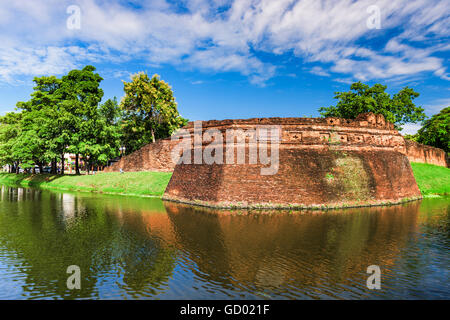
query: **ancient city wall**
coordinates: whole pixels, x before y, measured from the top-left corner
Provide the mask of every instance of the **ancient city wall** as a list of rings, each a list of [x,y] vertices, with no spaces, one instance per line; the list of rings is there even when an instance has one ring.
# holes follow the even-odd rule
[[[203,205],[220,207],[271,206],[307,207],[322,206],[352,206],[398,202],[421,197],[410,166],[409,161],[446,165],[444,151],[405,140],[383,116],[370,113],[360,115],[354,120],[334,118],[263,118],[193,122],[184,127],[184,132],[178,135],[179,139],[189,138],[189,146],[192,160],[198,148],[204,153],[205,148],[224,143],[227,139],[227,131],[234,129],[233,163],[227,163],[226,145],[224,149],[221,163],[206,164],[202,157],[200,163],[181,163],[176,166],[172,159],[172,149],[179,144],[179,140],[164,139],[145,146],[109,167],[105,171],[155,171],[173,171],[173,175],[164,195],[164,199]],[[270,136],[261,135],[266,128],[280,128],[280,138],[278,146],[279,160],[276,175],[261,175],[262,168],[268,168],[272,164],[250,163],[250,155],[264,139],[268,143],[270,156]],[[239,148],[244,151],[245,163],[238,163],[236,153]],[[221,137],[215,142],[214,132]]]
[[[332,118],[270,118],[239,120],[209,121],[202,122],[202,132],[195,132],[194,124],[190,123],[185,129],[194,137],[205,134],[208,130],[213,129],[220,132],[222,141],[226,141],[227,129],[238,129],[242,131],[237,139],[236,148],[244,148],[246,163],[227,163],[224,157],[222,164],[188,163],[181,163],[177,165],[164,195],[165,199],[201,205],[223,207],[318,207],[323,206],[332,207],[380,204],[388,202],[393,203],[421,197],[408,160],[405,155],[406,149],[403,137],[395,130],[393,125],[385,121],[383,116],[369,113],[361,115],[355,120]],[[276,174],[262,175],[260,170],[271,165],[260,163],[249,163],[250,151],[261,138],[259,131],[268,127],[278,127],[281,131],[279,146],[279,161]],[[192,149],[192,158],[196,148],[204,150],[211,142],[207,138],[202,146]]]
[[[244,130],[258,126],[269,125],[282,125],[282,144],[290,143],[296,145],[296,148],[308,148],[315,145],[338,145],[343,149],[355,148],[359,149],[388,148],[405,154],[411,162],[417,162],[433,164],[447,167],[446,155],[443,150],[424,145],[405,139],[395,130],[393,125],[385,122],[383,117],[373,115],[367,116],[362,115],[359,119],[353,120],[334,118],[263,118],[214,121],[201,121],[203,131],[210,129],[219,129],[223,131],[230,128],[239,128]],[[179,143],[168,138],[148,144],[131,154],[123,157],[120,161],[106,168],[104,172],[110,172],[122,170],[127,171],[160,171],[173,172],[176,163],[171,160],[171,151]],[[194,143],[194,122],[190,122],[185,128],[192,136],[192,148]],[[255,137],[246,136],[246,142]]]
[[[152,171],[173,172],[175,165],[170,156],[172,148],[177,144],[169,138],[170,139],[162,139],[144,146],[140,149],[128,155],[123,157],[117,162],[108,167],[105,168],[104,172],[117,172],[121,169],[125,171]]]
[[[421,144],[414,141],[408,140],[405,139],[405,144],[406,154],[410,162],[416,162],[432,164],[445,167],[448,166],[448,160],[445,151],[441,149]]]

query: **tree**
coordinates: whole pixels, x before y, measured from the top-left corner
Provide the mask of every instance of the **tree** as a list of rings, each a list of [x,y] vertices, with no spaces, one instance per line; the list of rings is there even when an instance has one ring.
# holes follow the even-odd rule
[[[96,129],[98,113],[98,105],[103,96],[103,91],[100,87],[100,82],[103,80],[98,73],[94,73],[95,67],[88,65],[81,70],[73,69],[66,75],[62,77],[61,84],[59,91],[62,99],[62,105],[67,114],[70,125],[70,140],[67,145],[69,152],[75,153],[76,157],[75,166],[76,174],[80,174],[79,167],[79,155],[81,154],[86,161],[92,163],[99,148],[96,144]],[[64,168],[64,154],[66,150],[61,153],[62,168]]]
[[[131,76],[131,82],[124,82],[124,87],[125,95],[120,104],[124,113],[123,116],[124,120],[122,125],[123,133],[123,143],[126,148],[127,153],[137,150],[145,144],[152,142],[159,138],[164,138],[169,136],[177,129],[186,124],[187,120],[182,118],[178,113],[177,106],[171,87],[156,74],[150,79],[146,73],[141,72]]]
[[[22,117],[21,122],[21,136],[17,139],[19,140],[12,150],[21,159],[22,167],[27,168],[34,167],[35,163],[39,166],[41,174],[43,172],[42,168],[44,163],[55,159],[57,153],[63,149],[58,142],[63,137],[67,126],[60,118],[61,113],[58,107],[61,99],[58,93],[61,81],[53,76],[42,76],[33,78],[35,85],[30,101],[17,103],[17,108],[21,110]],[[56,163],[52,168],[54,173],[56,173]]]
[[[93,138],[90,147],[91,152],[89,160],[91,165],[95,164],[98,165],[106,165],[109,160],[115,157],[119,154],[121,143],[120,120],[120,110],[116,98],[112,99],[109,99],[97,109],[97,115],[95,120],[93,123]]]
[[[188,121],[179,115],[171,87],[156,75],[149,79],[145,73],[134,74],[131,82],[124,84],[125,96],[119,108],[116,97],[99,105],[104,93],[99,84],[103,79],[95,71],[95,67],[89,65],[80,70],[73,70],[61,78],[53,76],[34,77],[34,85],[30,100],[16,103],[20,112],[7,114],[0,118],[0,164],[10,164],[18,172],[19,165],[28,171],[38,165],[43,173],[43,165],[52,162],[52,173],[56,173],[57,159],[61,159],[61,173],[64,174],[64,156],[67,152],[76,153],[76,172],[79,173],[79,155],[84,159],[88,169],[93,166],[104,165],[112,158],[117,157],[121,145],[126,147],[128,153],[156,139],[166,137]]]
[[[415,134],[407,134],[403,136],[405,138],[403,139],[414,141],[416,141],[417,143],[418,139],[418,135],[417,133]]]
[[[325,117],[338,117],[350,119],[356,118],[360,113],[371,112],[384,115],[386,120],[394,124],[397,130],[401,130],[401,125],[408,123],[414,123],[422,121],[426,118],[423,108],[415,106],[413,100],[419,96],[419,93],[415,92],[412,88],[406,87],[402,89],[391,97],[388,93],[385,92],[387,87],[380,84],[376,84],[372,87],[357,81],[350,86],[350,91],[346,92],[335,92],[335,99],[339,100],[336,106],[324,107],[319,108],[320,114]]]
[[[430,119],[424,121],[422,128],[418,130],[417,137],[417,142],[440,148],[444,150],[448,153],[450,152],[450,107],[442,109],[438,114],[433,115]]]
[[[45,140],[41,138],[43,136],[41,124],[44,120],[41,112],[37,110],[22,113],[22,118],[19,124],[20,128],[20,133],[16,140],[16,144],[11,148],[11,152],[15,158],[20,159],[21,163],[21,167],[27,170],[33,167],[33,174],[35,171],[35,165],[39,166],[41,173],[42,171],[43,165],[46,159]]]
[[[19,167],[19,163],[20,159],[11,151],[19,140],[18,139],[21,133],[20,123],[22,115],[20,113],[10,112],[1,117],[0,118],[0,165],[10,165],[11,171],[13,167],[18,174]]]

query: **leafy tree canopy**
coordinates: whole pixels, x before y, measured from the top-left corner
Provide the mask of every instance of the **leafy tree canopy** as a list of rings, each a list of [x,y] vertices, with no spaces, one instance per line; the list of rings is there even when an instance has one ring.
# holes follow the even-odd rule
[[[56,170],[56,161],[61,161],[63,169],[65,159],[64,154],[71,153],[76,154],[75,161],[76,172],[79,172],[78,161],[80,157],[90,166],[103,165],[118,155],[121,146],[125,146],[127,154],[156,139],[170,136],[173,132],[188,122],[179,115],[171,87],[156,75],[150,79],[144,72],[133,75],[130,83],[124,82],[125,95],[120,107],[116,98],[107,100],[102,105],[103,90],[99,87],[102,79],[94,67],[89,65],[81,69],[72,70],[60,78],[53,76],[34,77],[35,85],[28,101],[16,103],[19,112],[11,112],[0,118],[0,164],[9,164],[15,168],[34,168],[35,164],[41,168],[50,162]]]
[[[187,120],[181,117],[178,112],[172,89],[165,81],[161,80],[159,76],[155,75],[150,79],[146,73],[142,72],[132,75],[130,82],[124,82],[124,87],[125,95],[121,102],[121,107],[124,112],[123,119],[123,142],[126,148],[126,152],[129,153],[140,148],[145,144],[152,142],[159,138],[164,138],[169,136],[176,130],[187,123]]]
[[[444,150],[448,153],[450,152],[450,107],[442,109],[438,114],[433,115],[430,119],[424,121],[422,128],[418,130],[417,135],[417,142],[440,148]]]
[[[334,98],[338,100],[337,106],[323,107],[319,108],[320,114],[325,117],[337,117],[351,119],[356,118],[359,114],[367,112],[372,112],[376,114],[383,114],[386,120],[394,124],[397,130],[401,130],[401,125],[408,123],[415,123],[424,120],[426,116],[423,108],[417,106],[412,101],[420,95],[411,88],[405,87],[391,97],[386,91],[387,86],[376,84],[371,87],[360,82],[355,82],[350,87],[350,91],[344,92],[336,92]]]
[[[18,139],[21,133],[20,123],[22,116],[20,113],[10,112],[0,118],[0,164],[3,165],[8,164],[12,164],[19,160],[13,152],[11,151],[19,140]]]

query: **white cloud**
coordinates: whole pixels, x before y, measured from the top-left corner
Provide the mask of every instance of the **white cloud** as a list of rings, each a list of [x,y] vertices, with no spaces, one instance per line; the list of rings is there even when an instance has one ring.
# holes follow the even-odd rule
[[[410,134],[411,135],[416,134],[417,132],[422,126],[421,124],[407,123],[403,125],[402,128],[401,134],[404,135]]]
[[[181,1],[183,10],[163,0],[135,2],[135,7],[125,6],[123,2],[100,0],[59,1],[55,0],[26,0],[18,1],[0,0],[0,80],[13,81],[16,76],[63,72],[83,62],[113,61],[118,62],[135,58],[144,59],[153,64],[170,64],[178,67],[215,72],[238,72],[248,77],[251,82],[262,85],[277,73],[277,66],[259,58],[259,52],[275,54],[293,53],[301,60],[316,65],[308,68],[311,73],[326,76],[331,72],[339,74],[338,79],[356,79],[360,80],[383,79],[415,75],[427,72],[448,81],[449,76],[444,60],[434,53],[449,51],[450,18],[446,0],[379,0],[343,1],[291,0]],[[81,30],[66,29],[66,7],[73,4],[79,5],[81,9]],[[365,9],[375,3],[381,10],[381,30],[367,29],[366,21],[369,15]],[[401,32],[381,46],[374,41],[392,28],[396,28]]]
[[[330,75],[330,73],[324,70],[322,67],[318,66],[313,66],[309,71],[310,73],[315,74],[320,76],[324,76],[329,77]]]
[[[10,83],[14,83],[21,80],[15,78],[16,75],[32,76],[49,75],[55,74],[57,75],[70,70],[76,67],[78,61],[100,61],[99,53],[93,53],[86,49],[74,46],[59,47],[51,46],[34,48],[30,47],[12,48],[6,48],[0,45],[0,79]]]
[[[446,98],[442,98],[438,99],[431,103],[426,104],[425,103],[424,108],[428,115],[433,115],[438,113],[443,109],[450,106],[450,97]]]

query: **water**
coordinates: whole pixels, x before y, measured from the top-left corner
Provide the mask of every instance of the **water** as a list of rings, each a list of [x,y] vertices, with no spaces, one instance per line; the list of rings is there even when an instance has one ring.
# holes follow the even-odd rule
[[[267,211],[263,213],[242,211],[234,212],[207,210],[145,198],[52,192],[21,188],[1,187],[0,200],[0,299],[276,299],[449,299],[449,231],[450,197],[427,199],[398,206],[340,210],[324,212],[297,212]],[[369,290],[366,286],[367,275],[366,270],[369,265],[378,265],[381,269],[381,290]],[[81,290],[69,290],[66,285],[68,265],[78,265],[81,270]]]

